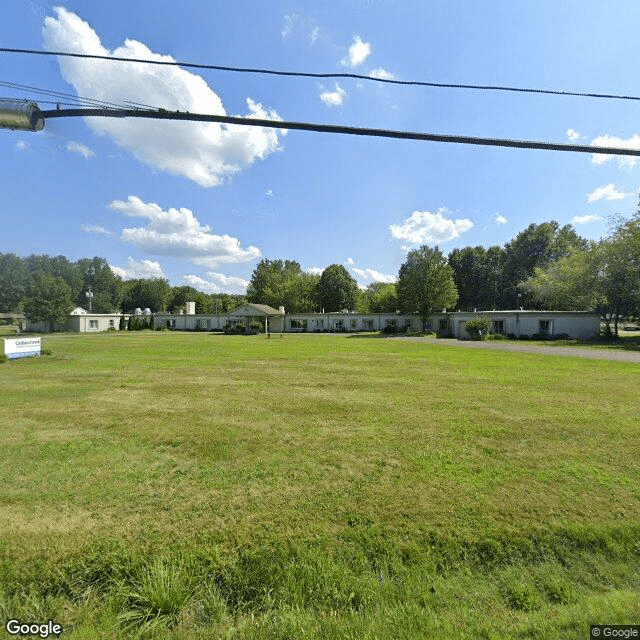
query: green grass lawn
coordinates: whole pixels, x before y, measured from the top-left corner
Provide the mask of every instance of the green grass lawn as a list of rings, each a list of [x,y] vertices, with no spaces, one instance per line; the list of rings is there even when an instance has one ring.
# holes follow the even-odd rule
[[[531,354],[462,349],[363,336],[289,334],[282,338],[139,332],[114,334],[44,336],[43,344],[53,355],[0,364],[0,423],[4,462],[0,469],[0,608],[3,618],[60,622],[70,638],[295,638],[587,638],[589,624],[640,622],[640,372],[637,364]]]

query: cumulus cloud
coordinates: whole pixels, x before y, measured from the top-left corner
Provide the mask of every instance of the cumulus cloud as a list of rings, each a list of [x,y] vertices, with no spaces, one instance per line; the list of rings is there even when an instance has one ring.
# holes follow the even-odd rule
[[[495,217],[495,222],[500,225],[505,225],[508,221],[506,217],[499,213],[497,213]]]
[[[87,125],[96,133],[110,137],[116,144],[132,153],[139,161],[153,167],[191,180],[204,187],[211,187],[281,148],[279,136],[284,133],[273,129],[213,123],[158,121],[134,118],[87,118]],[[118,103],[137,102],[173,110],[226,115],[221,99],[201,77],[180,68],[76,58],[60,58],[59,63],[64,79],[75,87],[79,95],[89,95],[97,99]],[[61,7],[54,7],[55,17],[46,17],[43,29],[44,44],[47,49],[108,56],[174,62],[173,57],[155,53],[142,43],[130,38],[112,52],[103,46],[97,33],[77,15]],[[246,118],[281,120],[277,113],[248,98]]]
[[[607,134],[592,139],[590,146],[615,147],[626,149],[640,149],[640,135],[636,134],[629,138],[625,139]],[[633,156],[618,156],[618,164],[620,168],[633,168],[639,159]],[[592,155],[592,163],[596,165],[601,165],[613,159],[614,155],[600,154],[596,153]]]
[[[341,106],[346,95],[346,91],[336,83],[334,91],[325,91],[321,93],[319,97],[326,105],[330,107],[337,106]]]
[[[145,259],[138,261],[129,256],[126,268],[110,265],[111,271],[125,280],[143,278],[147,279],[154,278],[164,278],[166,277],[159,263],[155,261]]]
[[[28,144],[27,142],[23,140],[19,140],[15,145],[16,150],[23,151],[27,149],[28,148]]]
[[[107,237],[111,237],[116,234],[112,231],[99,224],[81,224],[81,230],[87,233],[92,233],[97,235],[101,235]]]
[[[211,279],[207,280],[197,275],[190,274],[182,276],[182,279],[189,285],[205,293],[234,293],[241,294],[245,293],[249,282],[241,278],[227,275],[211,272],[206,275]]]
[[[115,200],[109,204],[110,208],[131,217],[147,218],[148,223],[145,227],[124,228],[119,239],[135,246],[142,251],[155,255],[167,255],[188,260],[196,264],[212,267],[222,263],[243,263],[259,258],[262,252],[256,247],[250,246],[246,249],[241,248],[239,239],[226,235],[215,235],[207,224],[202,226],[191,210],[186,208],[162,210],[156,203],[146,203],[136,196],[129,196],[126,201]]]
[[[584,224],[604,219],[600,216],[595,214],[589,215],[577,215],[572,218],[571,223],[575,225],[576,224]]]
[[[369,268],[362,269],[353,267],[352,270],[354,273],[362,279],[375,282],[392,283],[396,282],[398,276],[384,274],[376,270]]]
[[[603,186],[597,188],[587,196],[587,202],[592,203],[603,199],[610,200],[622,200],[635,194],[620,192],[612,182],[609,185]]]
[[[571,128],[567,130],[566,134],[569,140],[573,142],[575,142],[581,138],[581,134]]]
[[[346,261],[347,265],[353,266],[354,264],[355,266],[355,261],[350,257],[348,257]]]
[[[311,267],[306,269],[306,272],[315,275],[320,275],[322,274],[324,270],[323,268],[315,267]]]
[[[362,41],[359,35],[355,35],[353,41],[353,42],[349,48],[347,56],[340,61],[343,66],[348,66],[353,68],[363,63],[371,53],[372,49],[370,43]]]
[[[77,153],[81,155],[85,158],[93,157],[97,154],[87,146],[81,143],[74,141],[69,141],[66,146],[66,150],[73,153]]]
[[[394,75],[388,71],[382,68],[372,70],[369,74],[368,73],[369,77],[377,79],[390,80],[394,79]]]
[[[423,244],[427,242],[437,243],[450,241],[458,237],[463,233],[470,230],[474,225],[472,221],[466,218],[453,220],[444,216],[448,209],[442,208],[435,213],[424,211],[414,211],[401,225],[390,225],[389,229],[393,238],[407,241],[412,244]]]

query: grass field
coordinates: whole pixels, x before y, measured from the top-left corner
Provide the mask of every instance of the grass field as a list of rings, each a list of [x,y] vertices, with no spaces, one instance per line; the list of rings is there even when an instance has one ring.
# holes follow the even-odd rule
[[[44,336],[43,343],[53,355],[0,364],[0,425],[4,462],[0,469],[0,617],[32,621],[56,620],[71,639],[147,637],[188,640],[198,638],[418,638],[588,638],[589,623],[640,623],[640,371],[637,364],[554,356],[462,349],[369,336],[291,335],[279,338],[140,332],[113,334]]]

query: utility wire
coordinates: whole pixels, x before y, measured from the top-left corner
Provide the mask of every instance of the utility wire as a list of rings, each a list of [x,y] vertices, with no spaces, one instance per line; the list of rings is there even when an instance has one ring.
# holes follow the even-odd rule
[[[97,99],[82,97],[67,93],[20,84],[8,81],[0,81],[0,86],[2,86],[16,90],[28,91],[42,95],[57,98],[55,97],[63,98],[78,106],[87,106],[112,108],[122,108],[126,106],[125,104],[119,104]],[[145,108],[153,108],[146,105]]]
[[[613,155],[632,156],[640,156],[640,149],[629,149],[536,141],[517,140],[451,135],[352,127],[348,126],[298,122],[293,122],[208,114],[193,114],[186,112],[175,112],[162,109],[154,110],[126,109],[57,109],[39,112],[39,116],[45,119],[51,118],[80,116],[87,117],[113,117],[124,118],[128,117],[185,121],[211,122],[260,127],[311,131],[316,132],[439,142],[504,147]]]
[[[399,85],[438,88],[510,92],[606,99],[640,101],[640,96],[618,94],[566,91],[506,86],[482,85],[428,82],[422,81],[408,81],[350,73],[321,73],[286,71],[260,68],[246,68],[184,62],[152,60],[67,52],[0,47],[0,53],[13,53],[48,56],[59,56],[122,62],[202,69],[230,72],[273,75],[278,76],[320,78],[324,79],[333,78],[347,78]]]

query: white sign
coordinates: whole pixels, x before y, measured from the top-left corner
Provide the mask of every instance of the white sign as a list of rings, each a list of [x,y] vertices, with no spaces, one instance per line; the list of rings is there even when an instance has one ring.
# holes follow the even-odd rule
[[[4,338],[4,354],[10,359],[33,356],[41,356],[41,337],[26,337],[24,338]]]

